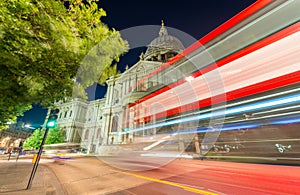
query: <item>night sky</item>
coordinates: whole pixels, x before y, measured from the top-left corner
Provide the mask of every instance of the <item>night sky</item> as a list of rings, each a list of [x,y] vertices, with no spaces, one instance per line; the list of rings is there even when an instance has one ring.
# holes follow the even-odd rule
[[[161,0],[153,0],[149,1],[133,0],[128,1],[112,0],[100,0],[99,4],[106,12],[108,15],[101,20],[111,28],[114,28],[119,31],[132,27],[146,25],[161,25],[161,20],[164,20],[166,26],[174,28],[184,32],[190,35],[196,39],[199,39],[204,36],[229,19],[256,1],[252,0],[192,0],[179,1]],[[34,106],[34,108],[24,114],[24,117],[20,117],[19,119],[36,127],[42,124],[46,114],[46,110],[38,106]],[[126,55],[122,57],[118,66],[121,71],[123,71],[126,65],[134,65],[134,63],[138,61],[139,55],[145,48],[137,48],[129,51]],[[96,94],[92,94],[89,99],[91,100],[103,97],[106,88],[93,85],[87,92],[94,92],[96,86]]]
[[[100,0],[100,5],[107,12],[107,16],[101,21],[118,30],[122,30],[130,27],[142,25],[160,25],[162,20],[164,20],[166,25],[167,26],[175,28],[185,32],[191,35],[197,39],[199,39],[226,21],[256,1],[252,0],[197,0],[174,1],[168,0],[151,0],[146,1],[138,0],[123,1],[115,0]]]

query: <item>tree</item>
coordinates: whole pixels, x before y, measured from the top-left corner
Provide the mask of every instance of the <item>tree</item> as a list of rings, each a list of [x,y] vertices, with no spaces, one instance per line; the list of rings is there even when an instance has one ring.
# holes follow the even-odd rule
[[[45,107],[51,106],[56,101],[64,99],[65,97],[72,96],[73,86],[76,90],[75,97],[87,98],[84,89],[95,82],[102,83],[112,74],[115,74],[116,68],[115,63],[119,61],[119,56],[128,50],[128,43],[122,39],[118,31],[109,28],[101,22],[101,17],[106,15],[105,11],[98,7],[98,0],[86,0],[84,4],[79,0],[60,1],[60,0],[51,1],[47,0],[9,0],[0,2],[0,60],[1,64],[0,79],[0,129],[4,127],[5,123],[9,121],[13,121],[25,111],[29,109],[33,103],[38,103]],[[77,82],[74,87],[74,80],[82,82]]]
[[[31,136],[27,138],[23,146],[24,149],[35,149],[40,147],[42,140],[44,136],[45,130],[40,129],[36,129]],[[50,144],[63,143],[66,137],[59,127],[59,126],[54,127],[56,128],[50,128],[47,135],[46,139],[45,144]]]
[[[24,149],[36,149],[40,147],[44,134],[44,131],[41,129],[36,129],[31,136],[27,138],[23,146]]]
[[[57,125],[55,128],[53,128],[49,129],[49,131],[46,139],[45,144],[51,144],[62,143],[64,142],[66,137],[65,135]]]

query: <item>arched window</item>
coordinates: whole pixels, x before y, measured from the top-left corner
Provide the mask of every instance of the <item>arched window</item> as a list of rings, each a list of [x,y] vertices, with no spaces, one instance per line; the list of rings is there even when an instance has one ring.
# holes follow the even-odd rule
[[[112,127],[111,132],[117,132],[118,126],[118,116],[114,116],[112,122]]]
[[[98,128],[97,134],[97,138],[100,138],[101,134],[101,128]]]
[[[85,138],[85,140],[88,139],[89,135],[89,130],[88,128],[85,132],[84,140]]]

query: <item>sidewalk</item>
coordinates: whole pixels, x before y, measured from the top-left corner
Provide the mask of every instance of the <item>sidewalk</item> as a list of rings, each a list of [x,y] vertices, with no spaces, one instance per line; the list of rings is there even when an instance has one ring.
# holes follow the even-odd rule
[[[31,187],[31,189],[27,190],[26,189],[30,176],[33,166],[31,159],[19,159],[17,163],[15,159],[9,161],[1,159],[0,162],[0,195],[6,194],[9,195],[53,195],[61,195],[65,194],[60,183],[55,175],[45,164],[47,163],[51,163],[54,161],[45,159],[41,159],[33,181]]]

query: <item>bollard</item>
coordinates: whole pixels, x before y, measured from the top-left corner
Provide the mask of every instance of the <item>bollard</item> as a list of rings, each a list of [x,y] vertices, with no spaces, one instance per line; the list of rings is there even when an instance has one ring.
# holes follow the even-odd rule
[[[32,161],[32,165],[33,164],[36,162],[38,154],[34,154]]]

